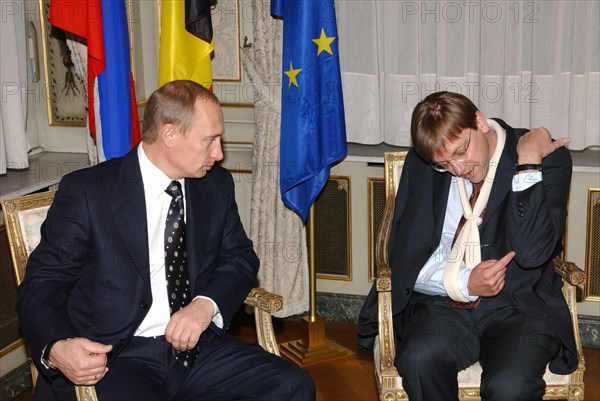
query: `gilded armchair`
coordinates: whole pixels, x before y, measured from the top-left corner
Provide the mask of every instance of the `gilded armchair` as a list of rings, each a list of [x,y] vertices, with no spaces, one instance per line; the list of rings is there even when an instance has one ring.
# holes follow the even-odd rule
[[[26,266],[29,255],[40,241],[40,227],[54,198],[55,190],[36,194],[28,195],[13,199],[2,201],[2,205],[17,286],[23,280]],[[279,295],[270,293],[260,288],[253,288],[244,302],[254,308],[254,312],[258,343],[264,350],[280,356],[278,345],[275,338],[271,317],[272,313],[281,310],[283,306],[283,298]],[[77,401],[99,401],[94,386],[74,386]],[[31,371],[33,385],[35,385],[38,373],[33,362],[30,358],[29,363]]]
[[[394,364],[395,350],[392,314],[392,306],[391,269],[389,263],[389,242],[394,211],[395,200],[406,152],[385,153],[384,173],[386,198],[385,207],[376,244],[376,265],[377,269],[376,286],[378,297],[378,306],[379,334],[374,347],[375,370],[380,400],[391,401],[409,400],[402,386],[402,381]],[[557,257],[553,260],[555,271],[564,279],[563,292],[571,314],[579,361],[577,369],[569,375],[556,375],[547,370],[544,377],[547,384],[543,400],[556,400],[583,401],[584,389],[583,377],[585,364],[579,335],[575,286],[583,285],[585,278],[584,272],[571,262],[566,262]],[[473,401],[481,399],[479,389],[482,370],[478,362],[458,374],[459,389],[459,397],[461,401]]]

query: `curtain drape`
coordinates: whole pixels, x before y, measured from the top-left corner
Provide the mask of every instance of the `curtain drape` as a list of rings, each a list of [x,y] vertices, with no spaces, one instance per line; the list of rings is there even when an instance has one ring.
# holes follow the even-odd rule
[[[546,126],[555,137],[570,136],[570,149],[577,150],[600,144],[600,2],[580,0],[440,1],[340,0],[336,1],[348,142],[410,146],[410,116],[415,105],[431,92],[445,90],[462,93],[472,99],[486,116],[503,118],[514,127]]]
[[[26,34],[24,12],[24,0],[17,0],[10,2],[2,2],[2,20],[0,24],[0,81],[2,98],[0,102],[0,174],[6,174],[7,168],[14,169],[23,169],[29,167],[28,152],[30,147],[26,133],[27,99],[27,87],[28,83],[27,74]]]
[[[242,57],[244,68],[253,85],[255,100],[255,128],[253,144],[253,180],[251,210],[251,224],[250,235],[261,264],[258,275],[259,285],[267,290],[284,296],[284,308],[274,316],[283,317],[302,313],[308,310],[308,266],[306,248],[306,231],[299,217],[282,203],[279,187],[279,162],[281,91],[281,66],[282,32],[281,22],[270,17],[269,1],[252,0],[254,41],[251,49],[243,49]]]

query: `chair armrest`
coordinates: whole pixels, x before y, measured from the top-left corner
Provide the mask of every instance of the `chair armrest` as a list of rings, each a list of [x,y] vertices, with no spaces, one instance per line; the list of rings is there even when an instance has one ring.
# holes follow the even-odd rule
[[[583,373],[585,370],[585,360],[583,352],[579,329],[577,307],[576,291],[577,292],[576,286],[581,286],[585,284],[586,277],[584,271],[572,262],[565,261],[558,256],[553,259],[554,271],[561,276],[563,280],[563,286],[562,291],[566,301],[571,316],[573,332],[575,339],[578,358],[578,369],[570,375],[576,383],[583,382]]]
[[[578,267],[575,263],[563,260],[558,256],[553,259],[553,263],[555,272],[561,276],[565,281],[571,285],[576,286],[582,286],[585,282],[585,274],[583,270]]]
[[[257,339],[260,346],[267,351],[279,356],[280,354],[278,345],[276,341],[272,321],[272,313],[279,311],[283,308],[283,297],[279,295],[268,292],[266,290],[257,287],[252,289],[245,300],[245,304],[254,307],[255,324],[257,333]]]
[[[245,304],[253,307],[258,308],[263,311],[271,314],[275,312],[280,311],[283,307],[283,297],[279,295],[271,293],[261,288],[257,287],[252,289],[245,300]]]

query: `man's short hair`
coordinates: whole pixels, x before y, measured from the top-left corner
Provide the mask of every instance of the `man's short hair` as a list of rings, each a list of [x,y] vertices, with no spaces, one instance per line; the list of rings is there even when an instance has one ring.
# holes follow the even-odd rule
[[[197,101],[219,104],[218,98],[211,92],[199,84],[195,82],[187,80],[176,80],[165,84],[151,94],[144,111],[143,126],[141,137],[142,141],[150,144],[156,141],[161,127],[167,124],[172,124],[176,126],[184,136],[188,133],[194,121],[195,115],[195,106]]]
[[[416,105],[412,115],[411,128],[411,135],[412,143],[417,153],[427,161],[433,161],[436,153],[457,139],[462,131],[469,128],[477,129],[476,114],[477,108],[470,99],[460,94],[449,92],[437,92],[428,96]]]

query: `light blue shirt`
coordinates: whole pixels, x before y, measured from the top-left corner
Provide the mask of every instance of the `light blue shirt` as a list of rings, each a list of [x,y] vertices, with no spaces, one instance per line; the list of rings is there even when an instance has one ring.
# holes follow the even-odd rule
[[[440,244],[420,271],[415,284],[414,291],[428,295],[448,296],[443,283],[443,275],[447,260],[451,252],[453,239],[457,228],[463,213],[458,188],[457,180],[453,177],[451,182],[450,189]],[[537,183],[542,181],[542,171],[535,172],[526,172],[515,175],[512,184],[513,193],[525,190]],[[468,291],[467,286],[471,271],[463,262],[459,270],[458,279],[459,288],[464,296],[471,301],[475,301],[479,297],[470,295]],[[468,197],[472,192],[472,184],[467,180],[465,180]]]

